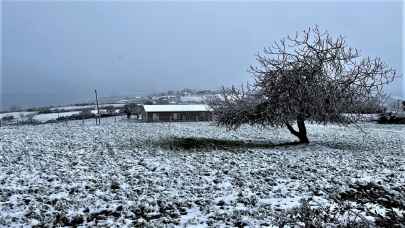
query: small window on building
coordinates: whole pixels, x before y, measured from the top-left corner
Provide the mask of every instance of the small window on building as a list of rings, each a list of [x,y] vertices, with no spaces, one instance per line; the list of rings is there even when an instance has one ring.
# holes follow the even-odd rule
[[[177,120],[178,118],[178,114],[177,113],[173,113],[173,120]]]

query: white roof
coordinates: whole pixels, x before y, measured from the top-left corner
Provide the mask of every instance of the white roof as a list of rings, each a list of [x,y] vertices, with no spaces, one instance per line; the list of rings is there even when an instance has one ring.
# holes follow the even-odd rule
[[[212,109],[207,105],[145,105],[143,106],[146,113],[147,112],[202,112],[211,111]]]

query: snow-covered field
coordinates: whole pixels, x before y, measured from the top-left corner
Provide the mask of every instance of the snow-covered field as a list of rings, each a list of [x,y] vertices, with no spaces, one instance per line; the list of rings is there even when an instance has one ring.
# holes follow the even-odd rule
[[[23,120],[27,119],[27,116],[34,115],[36,115],[37,112],[19,111],[21,112],[14,112],[0,113],[0,119],[4,117],[12,116],[15,118],[13,119],[19,120]]]
[[[51,110],[78,110],[92,108],[96,109],[96,105],[72,105],[68,106],[62,106],[51,108]],[[100,103],[99,108],[103,108],[108,106],[112,106],[116,108],[124,107],[125,105],[126,104],[118,103],[113,103],[109,104],[101,104]]]
[[[43,114],[39,114],[34,116],[33,119],[38,121],[40,122],[44,122],[52,120],[55,120],[60,117],[66,117],[78,114],[81,112],[79,111],[70,111],[70,112],[52,113]]]
[[[37,112],[16,112],[4,113],[0,114],[0,119],[5,116],[13,116],[15,121],[16,120],[21,121],[28,120],[28,117],[32,117],[32,119],[41,123],[45,123],[48,121],[54,121],[58,119],[60,117],[71,117],[69,116],[80,114],[81,111],[70,111],[68,112],[51,113],[41,114],[37,114]],[[104,109],[99,109],[100,113],[104,113],[108,110]],[[91,110],[91,113],[96,114],[97,114],[97,110]],[[116,113],[118,113],[117,110]]]
[[[38,114],[33,117],[33,119],[38,121],[42,123],[53,120],[56,120],[61,117],[69,117],[71,116],[80,114],[80,111],[70,111],[68,112],[52,113],[42,114]],[[106,109],[99,109],[100,113],[106,112]],[[97,110],[91,110],[91,113],[96,114],[97,114]]]
[[[252,227],[273,225],[275,215],[298,205],[301,199],[309,199],[322,205],[327,205],[335,193],[347,190],[349,185],[356,182],[376,182],[390,189],[405,185],[405,128],[400,125],[379,125],[368,123],[363,126],[363,132],[355,128],[332,126],[308,125],[311,141],[310,145],[276,146],[272,148],[246,147],[216,150],[169,150],[158,147],[156,142],[161,138],[174,137],[200,137],[231,140],[265,140],[275,144],[296,140],[284,129],[270,129],[262,130],[246,126],[235,132],[228,132],[209,123],[140,123],[123,120],[104,119],[99,127],[90,120],[84,124],[80,121],[32,126],[9,126],[0,128],[0,226],[38,225],[59,226],[79,225],[116,226],[190,226],[237,226],[248,225]]]

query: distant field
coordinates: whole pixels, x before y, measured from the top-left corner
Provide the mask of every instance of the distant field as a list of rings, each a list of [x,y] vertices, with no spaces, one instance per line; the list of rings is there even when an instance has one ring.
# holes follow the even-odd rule
[[[34,119],[41,122],[47,122],[45,121],[55,120],[60,117],[65,117],[75,115],[80,113],[80,111],[71,111],[69,112],[56,113],[38,114],[33,117],[33,119]]]
[[[81,109],[96,108],[96,105],[74,105],[70,106],[62,106],[51,108],[51,110],[74,110]],[[115,103],[111,103],[113,104],[101,104],[100,103],[99,108],[107,107],[108,106],[112,106],[118,108],[118,107],[122,107],[126,104]]]
[[[243,224],[253,227],[275,225],[277,216],[292,208],[300,206],[300,200],[307,199],[315,205],[332,205],[335,194],[349,190],[352,183],[373,183],[381,185],[400,196],[395,190],[405,185],[405,130],[403,126],[363,124],[363,132],[355,128],[345,128],[333,126],[308,125],[311,141],[309,145],[276,146],[295,140],[285,129],[260,129],[245,127],[235,132],[228,132],[209,123],[138,123],[124,120],[103,119],[101,125],[97,127],[91,120],[83,125],[80,121],[32,126],[9,126],[0,128],[0,226],[40,225],[59,226],[77,225],[160,226],[237,226]],[[188,138],[216,143],[215,147],[192,145],[190,150],[165,147],[163,143],[174,139]],[[382,205],[370,203],[360,206],[366,209],[360,212],[371,222],[375,217],[365,214],[368,209],[383,214],[387,211]],[[253,142],[261,142],[264,146],[254,146]],[[396,210],[400,212],[405,210],[400,205]],[[228,147],[228,145],[245,145],[238,147]]]
[[[40,122],[45,123],[43,122],[55,120],[59,117],[68,117],[80,113],[80,110],[87,109],[93,109],[91,113],[97,113],[95,105],[86,105],[82,106],[78,105],[74,105],[72,106],[62,106],[49,109],[56,112],[54,113],[44,113],[40,114],[37,112],[32,112],[24,111],[14,112],[0,113],[0,119],[7,116],[13,116],[15,121],[24,121],[28,119],[28,117],[33,116],[33,119]],[[100,112],[102,112],[106,111],[105,107],[110,106],[112,106],[116,108],[122,107],[126,104],[101,104],[100,106],[99,104]],[[74,111],[71,110],[76,110]]]
[[[20,112],[12,112],[4,113],[0,113],[0,118],[2,118],[8,116],[12,116],[16,119],[20,120],[24,118],[26,117],[24,116],[33,115],[37,113],[38,112],[32,112],[22,111]]]

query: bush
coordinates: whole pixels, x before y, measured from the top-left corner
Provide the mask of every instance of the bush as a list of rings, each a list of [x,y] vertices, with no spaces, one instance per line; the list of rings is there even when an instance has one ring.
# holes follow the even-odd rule
[[[6,116],[2,117],[2,121],[11,121],[15,119],[15,117],[11,115]]]
[[[143,112],[143,107],[140,105],[133,103],[128,103],[130,104],[126,104],[123,108],[123,112],[127,115],[128,120],[131,116],[132,115],[136,115],[138,118],[140,114],[141,116],[142,110]]]
[[[53,112],[50,108],[44,107],[40,108],[37,109],[39,115],[40,114],[44,114],[53,113]]]
[[[70,116],[66,116],[60,117],[55,120],[59,121],[74,120],[80,120],[94,118],[96,115],[91,112],[91,110],[84,110],[79,113],[80,114],[75,114]]]
[[[385,109],[383,105],[382,98],[380,97],[374,97],[367,101],[359,101],[357,106],[355,108],[354,113],[368,114],[383,113]]]
[[[78,114],[76,115],[72,115],[78,118],[76,119],[85,119],[94,118],[95,116],[96,115],[92,113],[91,110],[84,110],[82,111]]]
[[[50,106],[46,107],[37,107],[29,108],[25,111],[34,112],[38,112],[38,114],[43,114],[54,113],[55,111],[56,110],[52,110],[50,109],[54,106]]]
[[[109,114],[114,114],[115,112],[115,107],[111,105],[107,106],[106,106],[103,108],[107,110],[105,111]]]
[[[377,121],[380,124],[405,124],[405,117],[402,117],[395,114],[389,113],[385,113],[381,115],[380,115]]]
[[[56,121],[62,121],[77,120],[81,120],[95,118],[96,116],[96,114],[92,113],[92,110],[90,109],[85,109],[87,110],[82,110],[79,114],[75,114],[70,116],[63,116],[56,119]],[[106,117],[111,117],[116,115],[116,113],[104,113],[100,114],[100,116],[101,118]]]

